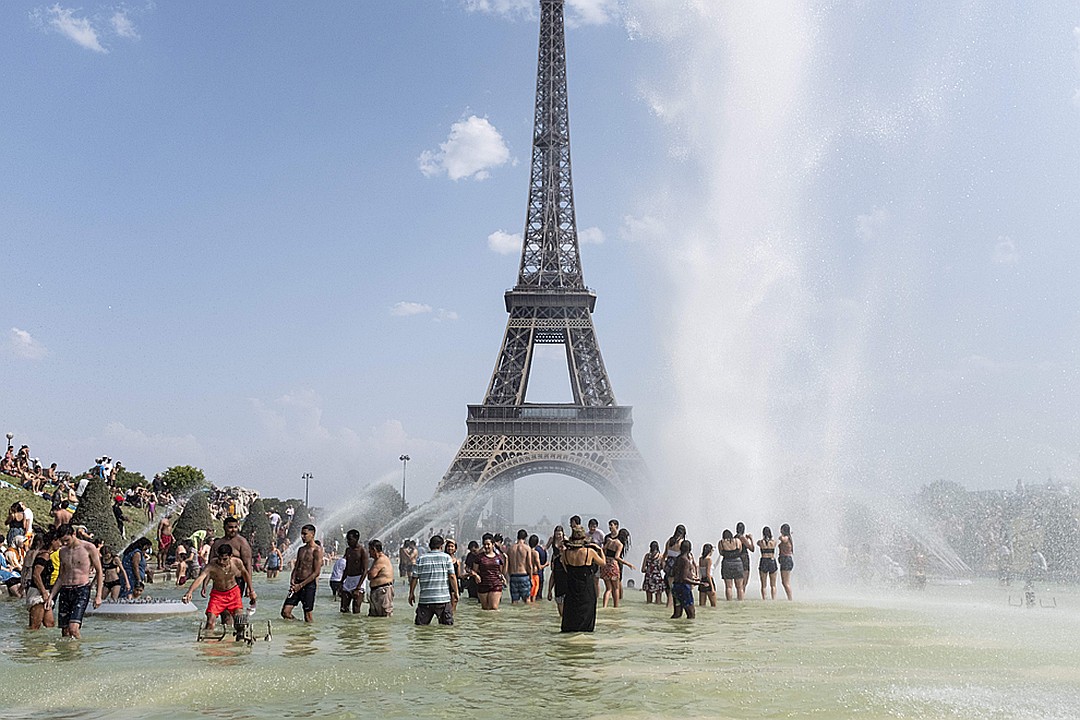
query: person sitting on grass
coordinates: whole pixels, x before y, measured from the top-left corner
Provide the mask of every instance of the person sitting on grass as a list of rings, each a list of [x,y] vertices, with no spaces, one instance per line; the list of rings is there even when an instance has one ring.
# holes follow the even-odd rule
[[[223,624],[228,625],[234,615],[243,612],[243,602],[237,577],[242,577],[248,589],[248,598],[253,606],[256,601],[256,594],[253,589],[251,577],[245,565],[239,558],[233,557],[233,548],[227,543],[218,545],[214,561],[208,564],[195,579],[183,597],[185,603],[190,602],[195,587],[199,586],[202,595],[205,596],[205,585],[208,578],[213,583],[206,611],[206,630],[213,631],[217,617],[221,616]]]

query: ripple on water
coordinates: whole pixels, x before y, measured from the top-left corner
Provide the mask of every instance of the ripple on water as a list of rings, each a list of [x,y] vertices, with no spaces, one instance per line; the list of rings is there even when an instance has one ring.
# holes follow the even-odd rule
[[[249,647],[232,643],[196,643],[194,618],[166,618],[143,622],[92,618],[80,643],[60,642],[57,630],[31,633],[22,629],[26,613],[18,602],[0,602],[2,647],[0,698],[8,717],[164,717],[189,718],[372,717],[506,717],[509,710],[530,716],[729,718],[1035,718],[1080,717],[1080,649],[1060,640],[1080,632],[1080,595],[1064,594],[1055,613],[1001,612],[994,591],[975,586],[932,601],[923,612],[906,597],[895,608],[879,598],[865,604],[858,598],[807,599],[794,604],[751,601],[701,609],[694,622],[669,620],[670,610],[643,605],[638,593],[628,593],[625,607],[599,611],[596,634],[561,635],[554,605],[506,606],[493,614],[463,602],[454,627],[415,627],[406,602],[390,620],[343,615],[322,595],[318,600],[315,625],[274,621],[274,640]],[[64,674],[65,693],[36,693],[44,670]],[[268,584],[260,591],[269,609],[283,598],[285,586]],[[1004,618],[1020,629],[1002,632]],[[261,609],[258,619],[274,616]]]

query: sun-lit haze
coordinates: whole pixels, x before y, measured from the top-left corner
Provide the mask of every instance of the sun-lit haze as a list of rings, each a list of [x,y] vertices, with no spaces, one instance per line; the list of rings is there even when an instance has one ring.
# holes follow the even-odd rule
[[[658,483],[653,521],[724,525],[825,517],[838,491],[904,493],[941,477],[972,487],[1010,487],[1018,479],[1075,482],[1080,451],[1076,350],[1080,343],[1080,8],[1058,0],[1027,7],[969,0],[908,4],[633,0],[567,1],[570,108],[575,197],[586,283],[599,294],[593,320],[618,402],[634,406],[635,437]],[[370,482],[401,483],[400,454],[407,453],[409,502],[429,499],[465,434],[465,405],[482,401],[506,322],[502,294],[516,279],[528,184],[538,34],[533,0],[430,0],[418,3],[260,4],[0,5],[0,170],[0,247],[3,251],[0,423],[42,458],[78,472],[103,452],[148,475],[175,464],[197,464],[218,485],[241,484],[275,495],[301,495],[309,471],[313,504],[331,507]],[[600,495],[573,479],[520,481],[517,510],[522,521],[608,511]],[[565,401],[569,389],[560,352],[538,356],[529,400]]]

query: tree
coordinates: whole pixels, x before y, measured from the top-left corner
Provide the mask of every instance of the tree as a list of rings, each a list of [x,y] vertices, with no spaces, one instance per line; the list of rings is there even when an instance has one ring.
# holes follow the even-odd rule
[[[122,550],[123,540],[112,509],[113,499],[109,489],[103,480],[99,478],[95,478],[90,481],[85,490],[72,519],[72,525],[85,525],[87,529],[94,537],[98,538],[118,552]]]
[[[128,470],[122,466],[116,477],[116,486],[121,489],[126,490],[138,486],[147,486],[147,482],[145,476],[141,473]]]
[[[253,555],[261,554],[264,558],[269,554],[273,540],[270,524],[261,499],[255,499],[250,506],[248,514],[239,533],[251,544]]]
[[[214,526],[210,512],[206,492],[196,492],[188,499],[182,512],[174,526],[174,536],[179,540],[190,538],[193,533],[202,530],[211,530]]]
[[[350,518],[349,522],[344,525],[345,529],[357,529],[362,539],[372,539],[379,530],[402,518],[402,498],[400,492],[392,486],[384,483],[367,488],[360,496],[360,510]]]
[[[295,511],[287,533],[288,539],[292,542],[299,538],[301,529],[304,524],[315,524],[320,535],[323,529],[318,527],[313,509],[308,507],[299,499],[287,499],[283,500],[273,497],[265,497],[263,501],[264,508],[268,511],[276,511],[281,515],[283,524],[288,518],[286,509],[291,506]]]
[[[161,479],[165,488],[175,495],[181,495],[189,491],[205,489],[207,485],[204,472],[200,469],[187,465],[170,467],[163,472]]]

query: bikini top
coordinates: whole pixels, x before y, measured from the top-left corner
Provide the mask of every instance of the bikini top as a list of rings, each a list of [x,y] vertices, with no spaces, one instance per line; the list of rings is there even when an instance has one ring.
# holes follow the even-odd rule
[[[605,551],[605,556],[611,558],[615,558],[617,554],[616,551],[611,549],[605,548],[604,553]]]
[[[771,556],[775,552],[776,546],[774,545],[770,547],[764,546],[760,547],[760,551],[763,557],[767,556]]]

